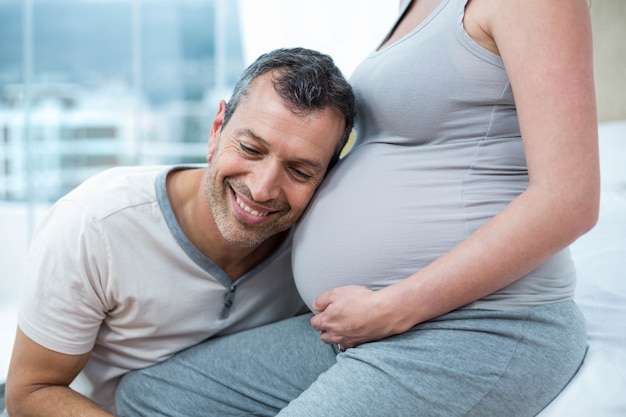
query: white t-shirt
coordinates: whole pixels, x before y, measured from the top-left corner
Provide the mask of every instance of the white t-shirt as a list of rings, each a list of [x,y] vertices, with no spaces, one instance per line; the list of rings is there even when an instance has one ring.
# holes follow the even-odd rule
[[[215,335],[230,333],[292,316],[304,308],[293,282],[290,258],[290,238],[269,258],[234,283],[221,269],[197,250],[185,237],[173,214],[165,189],[165,177],[172,167],[132,167],[110,169],[88,180],[54,205],[34,235],[28,261],[27,280],[19,313],[18,326],[27,336],[44,347],[65,354],[82,354],[92,351],[88,362],[71,387],[114,413],[114,393],[118,380],[124,373],[163,361],[179,351]]]

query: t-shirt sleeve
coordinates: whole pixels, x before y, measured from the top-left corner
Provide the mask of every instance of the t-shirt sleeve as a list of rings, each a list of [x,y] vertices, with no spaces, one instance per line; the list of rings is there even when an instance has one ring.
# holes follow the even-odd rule
[[[100,223],[75,202],[68,200],[61,200],[52,207],[34,234],[28,258],[25,283],[22,294],[22,299],[18,315],[18,326],[27,336],[37,343],[49,349],[66,354],[83,354],[92,350],[100,327],[109,309],[106,299],[105,287],[108,270],[107,242],[100,228]]]

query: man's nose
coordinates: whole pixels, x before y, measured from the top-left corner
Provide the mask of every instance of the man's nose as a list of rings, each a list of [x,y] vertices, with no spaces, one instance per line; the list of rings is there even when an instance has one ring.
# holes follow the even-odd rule
[[[277,199],[281,196],[282,188],[282,182],[284,178],[284,174],[281,165],[278,161],[268,161],[258,165],[250,179],[248,186],[254,200],[260,202],[268,201]]]

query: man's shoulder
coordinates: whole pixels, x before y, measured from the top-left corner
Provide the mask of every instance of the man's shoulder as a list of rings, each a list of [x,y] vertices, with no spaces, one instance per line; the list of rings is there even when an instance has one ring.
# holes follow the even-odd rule
[[[59,200],[58,205],[67,203],[81,207],[91,217],[97,220],[101,219],[126,208],[155,203],[157,198],[155,188],[155,183],[159,174],[168,170],[169,166],[122,166],[108,169],[91,177]]]
[[[83,191],[86,189],[94,189],[94,187],[104,187],[108,188],[113,187],[125,186],[133,188],[146,183],[146,181],[153,183],[156,176],[161,172],[171,167],[163,165],[153,165],[149,166],[120,166],[107,169],[89,178],[76,188],[74,191]],[[93,190],[97,192],[97,189]]]

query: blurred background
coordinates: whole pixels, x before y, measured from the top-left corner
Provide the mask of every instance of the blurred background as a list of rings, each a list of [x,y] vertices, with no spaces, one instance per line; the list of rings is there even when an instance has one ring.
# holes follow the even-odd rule
[[[204,162],[209,128],[220,99],[227,99],[238,76],[259,54],[278,47],[303,46],[329,53],[348,77],[359,61],[379,43],[397,14],[397,0],[315,0],[0,0],[0,383],[5,379],[16,323],[16,311],[30,237],[40,217],[54,201],[93,174],[110,167],[133,164],[166,164]],[[599,118],[602,123],[626,119],[626,2],[622,0],[593,0],[594,58]]]

